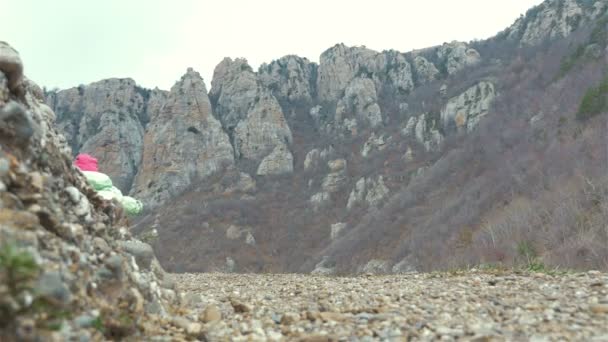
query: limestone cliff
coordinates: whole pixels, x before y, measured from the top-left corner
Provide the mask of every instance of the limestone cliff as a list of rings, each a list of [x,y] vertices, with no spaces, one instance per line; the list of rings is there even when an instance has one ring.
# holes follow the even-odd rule
[[[200,74],[189,68],[187,73],[174,85],[161,106],[146,129],[143,147],[143,156],[132,192],[134,196],[141,198],[149,206],[156,206],[187,189],[195,182],[220,172],[233,165],[233,151],[227,135],[222,129],[220,122],[213,115],[206,89]]]

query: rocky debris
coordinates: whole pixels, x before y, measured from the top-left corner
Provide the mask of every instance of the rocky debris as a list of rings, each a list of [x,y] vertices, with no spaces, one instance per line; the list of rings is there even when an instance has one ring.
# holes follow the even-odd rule
[[[289,150],[287,150],[287,145],[281,145],[275,147],[273,151],[263,159],[258,167],[257,174],[259,176],[273,175],[277,175],[289,173],[293,173],[293,156]]]
[[[274,61],[269,64],[262,64],[259,69],[258,73],[260,81],[264,86],[272,90],[274,96],[281,101],[294,104],[312,103],[314,94],[314,85],[313,80],[316,75],[316,64],[312,63],[307,59],[292,55],[289,55]]]
[[[357,204],[361,204],[366,203],[370,206],[377,207],[389,193],[389,190],[384,183],[383,177],[381,174],[376,180],[364,177],[359,179],[355,185],[348,198],[347,209],[350,210]]]
[[[513,25],[502,33],[509,39],[518,41],[524,45],[531,45],[538,44],[547,39],[555,39],[569,36],[572,32],[589,21],[604,13],[608,5],[603,1],[595,1],[592,6],[585,5],[578,1],[574,0],[553,0],[546,1],[528,11],[525,16],[518,19]]]
[[[433,115],[430,113],[424,113],[417,116],[412,116],[409,118],[405,128],[401,132],[404,137],[414,137],[417,142],[424,146],[426,151],[430,152],[439,150],[440,147],[443,140],[443,135],[439,132],[438,128],[440,124],[438,119],[438,115]]]
[[[461,94],[455,97],[451,98],[445,106],[441,113],[441,121],[445,131],[455,130],[470,132],[475,128],[481,118],[488,114],[492,102],[496,95],[494,85],[490,82],[483,81],[471,87]]]
[[[141,198],[148,207],[156,206],[189,188],[194,180],[201,180],[224,171],[234,165],[233,150],[228,137],[222,129],[220,122],[212,115],[211,106],[203,80],[198,72],[188,68],[186,73],[172,88],[164,104],[155,116],[155,120],[148,125],[144,138],[143,159],[137,175],[132,195]]]
[[[199,293],[222,313],[221,320],[217,319],[204,324],[201,335],[208,340],[332,341],[349,340],[371,341],[376,340],[462,340],[473,341],[496,340],[601,340],[608,335],[608,315],[604,309],[608,301],[608,277],[605,273],[592,274],[586,273],[555,276],[537,273],[526,274],[506,272],[488,273],[472,271],[466,272],[379,276],[367,274],[355,277],[334,277],[290,274],[278,275],[181,274],[176,276],[181,291]],[[207,311],[206,306],[194,310]]]
[[[378,135],[377,137],[375,132],[373,132],[365,143],[360,154],[364,157],[368,157],[373,150],[382,151],[387,147],[387,143],[389,142],[390,138],[386,139],[384,135]]]
[[[342,231],[346,228],[347,224],[342,222],[340,222],[331,225],[330,234],[330,239],[333,240],[337,239],[340,235]]]
[[[0,83],[0,94],[7,94],[7,101],[0,102],[0,127],[8,127],[20,138],[0,139],[0,341],[78,341],[123,339],[146,340],[149,335],[165,336],[169,339],[186,338],[186,332],[180,330],[172,331],[162,322],[177,308],[178,302],[174,291],[161,285],[158,268],[145,269],[138,266],[141,254],[136,252],[137,260],[121,248],[120,244],[136,243],[127,229],[127,223],[120,207],[99,197],[81,174],[73,167],[69,149],[54,127],[55,114],[43,103],[42,90],[31,81],[24,79],[21,90],[9,89],[8,82]],[[13,50],[3,47],[0,51],[0,61],[14,59]],[[5,77],[16,69],[0,63],[0,76]],[[161,268],[153,254],[147,253],[144,261]],[[151,314],[150,306],[156,307],[155,315]],[[29,134],[20,134],[27,126]]]

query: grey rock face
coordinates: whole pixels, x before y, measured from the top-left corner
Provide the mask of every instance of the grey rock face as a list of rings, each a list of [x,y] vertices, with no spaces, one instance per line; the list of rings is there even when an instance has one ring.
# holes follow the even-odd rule
[[[395,51],[386,51],[381,53],[362,47],[348,47],[342,44],[338,44],[321,54],[317,83],[317,87],[320,100],[326,102],[334,102],[338,101],[349,84],[356,77],[364,77],[374,79],[375,87],[379,90],[387,86],[398,92],[409,92],[413,87],[412,70],[404,55]]]
[[[339,127],[340,123],[347,128],[346,120],[353,117],[359,121],[367,124],[372,127],[376,127],[382,124],[382,115],[380,107],[377,102],[377,92],[373,81],[368,78],[356,78],[351,81],[346,89],[343,99],[339,101],[336,110],[336,123]],[[350,128],[351,133],[357,133]]]
[[[530,10],[525,17],[521,17],[509,28],[504,33],[508,39],[515,40],[519,40],[522,45],[532,45],[537,44],[546,39],[554,39],[568,36],[580,26],[604,13],[608,5],[605,1],[596,1],[590,6],[586,6],[575,0],[553,0],[546,1]]]
[[[173,86],[166,101],[147,128],[144,139],[145,143],[141,165],[138,171],[133,194],[142,198],[147,205],[156,206],[189,187],[194,180],[202,179],[221,171],[234,164],[232,147],[226,134],[222,129],[220,122],[212,114],[211,107],[202,78],[196,71],[189,69],[185,75]]]
[[[411,116],[408,121],[406,127],[402,130],[402,134],[406,137],[415,137],[416,141],[425,147],[426,151],[437,151],[440,147],[441,143],[443,140],[443,135],[438,131],[439,119],[429,113],[425,113],[417,116]]]
[[[366,178],[360,178],[355,185],[348,198],[347,209],[350,210],[357,204],[366,204],[373,207],[377,207],[384,199],[388,195],[390,191],[384,183],[383,176],[378,176],[377,180]]]
[[[333,240],[337,239],[340,235],[342,231],[347,227],[346,223],[340,222],[331,225],[330,235],[330,239]]]
[[[274,61],[269,64],[264,64],[260,67],[258,72],[260,81],[265,87],[269,88],[277,99],[290,103],[309,103],[313,101],[315,83],[313,81],[316,76],[317,65],[304,58],[292,55],[289,55]]]
[[[436,79],[439,75],[439,71],[434,64],[430,62],[425,58],[421,56],[416,56],[414,59],[414,67],[417,73],[418,77],[418,82],[422,84],[427,83]]]
[[[332,160],[328,162],[328,166],[330,170],[330,173],[326,175],[322,182],[322,188],[324,192],[330,193],[337,192],[346,183],[347,177],[346,171],[347,163],[345,159],[338,159],[336,160]]]
[[[260,84],[256,75],[244,59],[233,60],[225,58],[215,69],[210,95],[215,104],[215,111],[224,128],[230,134],[236,158],[244,158],[257,161],[261,161],[271,154],[276,154],[266,161],[261,171],[265,173],[282,173],[287,171],[291,153],[289,149],[292,139],[292,135],[279,103],[269,90]],[[277,170],[270,170],[268,166],[277,165],[275,157],[285,157]]]
[[[488,113],[491,104],[496,95],[494,86],[491,82],[482,81],[475,85],[456,97],[450,99],[444,108],[441,113],[441,119],[444,129],[447,131],[451,129],[464,130],[469,132],[475,128],[481,118]]]
[[[331,203],[331,195],[327,192],[320,192],[311,196],[310,201],[314,210],[317,211],[327,206]]]
[[[93,83],[87,86],[82,86],[60,91],[49,101],[57,115],[57,122],[59,127],[64,133],[74,153],[89,153],[98,159],[100,170],[111,177],[115,186],[124,192],[128,192],[132,184],[142,156],[144,128],[142,123],[147,120],[145,103],[147,98],[146,92],[131,79],[118,79],[114,78]]]
[[[376,136],[375,132],[373,132],[365,143],[361,151],[361,155],[364,157],[368,157],[374,150],[381,151],[386,148],[388,142],[383,135]]]
[[[289,173],[293,172],[293,158],[292,154],[288,151],[284,145],[282,146],[276,146],[273,152],[265,157],[260,164],[257,171],[257,175],[261,176],[264,175],[277,175],[282,174]]]
[[[437,51],[437,55],[445,66],[445,68],[448,74],[452,74],[457,72],[468,66],[477,64],[481,59],[480,54],[475,49],[469,48],[464,42],[454,42],[443,44]]]

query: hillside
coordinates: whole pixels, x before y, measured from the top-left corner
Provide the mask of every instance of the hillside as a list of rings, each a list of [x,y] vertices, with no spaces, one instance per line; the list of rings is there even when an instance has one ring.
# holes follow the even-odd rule
[[[286,56],[253,70],[244,59],[225,59],[216,67],[209,91],[198,73],[190,68],[169,91],[143,89],[130,79],[111,79],[45,94],[74,153],[90,152],[100,159],[102,167],[122,190],[142,199],[149,209],[134,227],[135,233],[150,237],[155,229],[159,236],[151,240],[162,265],[171,271],[302,272],[403,272],[451,268],[485,263],[544,264],[568,268],[608,268],[607,200],[606,160],[606,80],[608,68],[606,0],[547,0],[491,39],[467,43],[454,42],[406,53],[336,45],[323,52],[318,64],[297,56]]]

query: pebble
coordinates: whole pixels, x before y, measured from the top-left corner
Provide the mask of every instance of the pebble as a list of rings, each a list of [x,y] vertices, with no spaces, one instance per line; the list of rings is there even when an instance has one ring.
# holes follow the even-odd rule
[[[208,305],[203,311],[199,317],[200,320],[205,323],[211,322],[218,321],[222,319],[222,314],[220,310],[217,306],[213,305]]]

